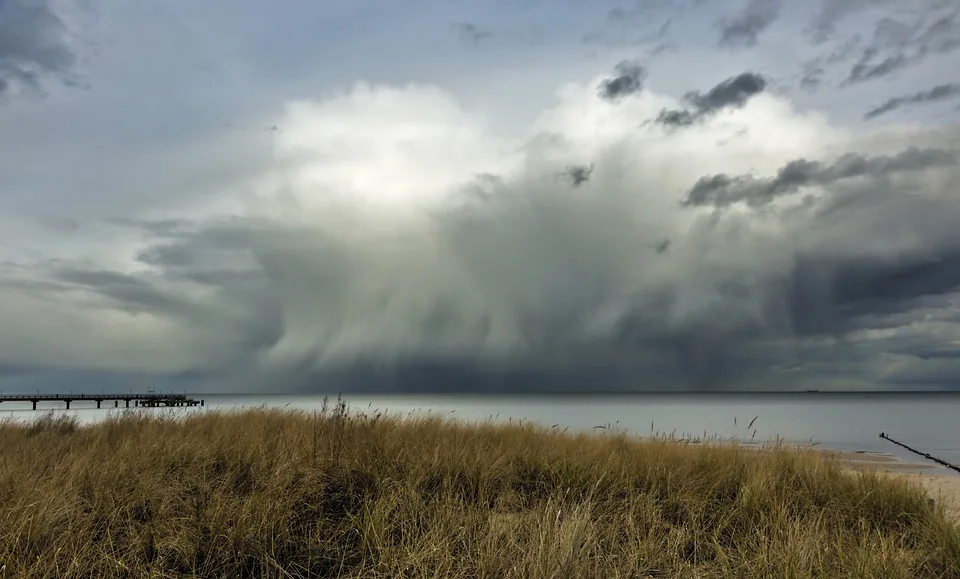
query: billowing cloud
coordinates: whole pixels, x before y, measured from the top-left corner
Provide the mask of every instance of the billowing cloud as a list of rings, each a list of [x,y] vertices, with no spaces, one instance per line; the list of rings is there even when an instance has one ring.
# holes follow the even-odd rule
[[[738,13],[720,19],[717,23],[720,33],[720,46],[727,47],[751,47],[756,45],[760,34],[768,28],[779,16],[782,5],[782,0],[750,0]]]
[[[911,95],[892,98],[888,100],[881,105],[869,111],[864,115],[864,119],[872,119],[907,105],[912,105],[945,100],[960,96],[960,85],[956,84],[941,84],[927,90],[918,92]]]
[[[613,77],[602,81],[599,86],[599,94],[601,98],[610,101],[615,101],[642,90],[647,71],[641,64],[635,61],[622,61],[615,66]]]
[[[51,0],[5,0],[0,3],[0,96],[17,87],[37,90],[44,77],[52,77],[67,81],[73,80],[72,70],[77,58],[71,45],[69,31]]]
[[[741,108],[746,105],[747,101],[764,90],[767,83],[763,76],[755,73],[746,72],[734,77],[730,78],[718,84],[704,94],[694,90],[684,95],[684,100],[690,105],[692,109],[675,110],[663,109],[656,118],[657,123],[665,126],[678,127],[689,126],[714,115],[723,110]]]
[[[236,198],[243,209],[218,218],[123,219],[100,225],[105,244],[66,256],[37,247],[32,254],[9,254],[0,269],[0,317],[19,331],[0,333],[0,365],[19,377],[48,368],[171,376],[228,376],[265,388],[441,390],[648,388],[800,387],[811,382],[850,387],[942,379],[952,370],[947,353],[960,337],[960,312],[956,305],[960,251],[956,129],[906,129],[856,136],[763,90],[762,78],[747,76],[685,99],[701,117],[697,131],[664,132],[650,123],[673,100],[645,89],[612,103],[596,92],[603,78],[562,88],[557,102],[511,134],[494,131],[445,91],[429,86],[360,86],[322,99],[291,102],[275,121],[273,169],[245,185],[255,194]],[[80,237],[87,223],[56,234]],[[722,117],[702,112],[728,110]]]
[[[717,207],[725,207],[734,203],[743,202],[755,206],[767,205],[780,196],[791,194],[804,187],[827,187],[839,181],[850,179],[865,179],[884,180],[898,173],[924,170],[937,167],[955,166],[958,160],[955,152],[936,149],[924,149],[908,148],[894,156],[866,157],[852,153],[845,154],[829,163],[799,159],[792,161],[780,169],[774,177],[760,179],[747,176],[732,177],[722,174],[702,178],[692,187],[683,203],[688,206],[710,205]]]

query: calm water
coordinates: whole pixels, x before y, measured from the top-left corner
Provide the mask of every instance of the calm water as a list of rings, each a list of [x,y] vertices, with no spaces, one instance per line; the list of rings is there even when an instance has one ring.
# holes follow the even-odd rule
[[[713,394],[566,396],[344,396],[350,408],[359,411],[378,410],[393,414],[428,413],[444,414],[459,420],[524,420],[578,430],[590,430],[597,426],[612,426],[643,436],[666,433],[681,437],[716,437],[758,442],[772,441],[778,437],[790,443],[815,444],[828,448],[885,452],[912,462],[925,461],[878,437],[881,431],[902,442],[955,464],[960,463],[960,393],[926,394],[807,394]],[[213,409],[225,410],[261,406],[312,411],[321,407],[323,396],[289,395],[280,396],[222,395],[204,395],[206,408],[176,410],[172,412],[200,412]],[[98,420],[117,411],[82,407],[76,402],[69,412],[86,422]],[[30,418],[40,414],[21,404],[3,403],[0,407],[0,417]],[[63,404],[51,403],[45,407],[61,409]]]

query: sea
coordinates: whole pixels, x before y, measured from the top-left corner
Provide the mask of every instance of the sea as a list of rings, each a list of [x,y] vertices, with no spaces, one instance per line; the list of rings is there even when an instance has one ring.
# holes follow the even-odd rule
[[[563,395],[343,395],[343,400],[352,412],[376,412],[403,417],[430,414],[467,422],[498,421],[522,421],[563,429],[598,432],[620,431],[639,437],[671,437],[679,439],[736,441],[745,444],[779,443],[845,451],[888,454],[909,463],[930,464],[930,473],[957,474],[879,437],[880,433],[949,463],[960,465],[960,392],[889,393],[852,393],[807,392],[803,393],[703,393]],[[195,394],[189,396],[204,399],[204,407],[176,409],[139,409],[134,411],[182,414],[215,411],[232,411],[261,407],[311,412],[322,408],[325,396],[332,406],[337,395],[275,394]],[[40,403],[37,411],[30,410],[30,403],[0,403],[0,419],[29,420],[50,411],[76,416],[82,423],[93,423],[123,410],[106,401],[103,409],[96,409],[94,402],[74,402],[68,412],[61,402]]]

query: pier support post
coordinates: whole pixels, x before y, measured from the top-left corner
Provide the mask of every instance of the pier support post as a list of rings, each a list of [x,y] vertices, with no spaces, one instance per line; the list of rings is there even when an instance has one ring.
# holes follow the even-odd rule
[[[97,409],[100,409],[101,407],[101,400],[98,400],[96,401],[97,405]]]
[[[66,409],[70,409],[71,400],[67,399],[68,400],[65,400],[66,405]]]
[[[36,410],[37,409],[37,405],[38,401],[36,400],[31,400],[32,404],[33,410]]]
[[[117,400],[113,401],[115,402],[115,408],[117,408],[119,403],[119,401]]]
[[[127,399],[125,401],[126,408],[129,408],[130,406],[130,401],[131,400]]]

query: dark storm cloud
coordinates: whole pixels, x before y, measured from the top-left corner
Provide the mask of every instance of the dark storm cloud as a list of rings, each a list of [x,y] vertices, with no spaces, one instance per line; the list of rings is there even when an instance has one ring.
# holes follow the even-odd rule
[[[77,59],[67,40],[68,31],[63,21],[56,12],[50,0],[3,0],[0,4],[0,97],[16,85],[36,90],[44,77],[55,77],[67,82],[72,82],[72,69]]]
[[[856,346],[855,350],[870,360],[885,352],[904,353],[938,344],[936,337],[928,335],[921,343],[901,342],[902,328],[910,328],[920,320],[941,320],[960,291],[960,236],[955,228],[960,216],[947,191],[956,183],[957,152],[931,149],[909,149],[897,154],[878,158],[848,153],[829,163],[800,160],[787,164],[772,178],[714,176],[701,179],[687,195],[687,204],[723,207],[740,200],[757,207],[805,185],[817,185],[826,192],[809,206],[812,232],[802,234],[805,240],[792,252],[792,265],[785,275],[769,277],[764,322],[752,330],[752,336],[790,334],[797,345],[827,337],[844,340],[852,333],[882,328],[890,337]],[[922,176],[924,170],[948,170],[955,177],[929,198]],[[901,235],[914,235],[914,243],[900,252],[876,249]],[[870,236],[881,232],[883,237],[872,242]],[[747,289],[757,280],[742,282]]]
[[[605,100],[613,102],[632,94],[639,92],[643,89],[643,83],[647,74],[646,69],[639,63],[635,61],[622,61],[615,66],[614,77],[602,81],[598,89],[599,96]]]
[[[691,109],[685,110],[662,110],[656,119],[657,123],[665,126],[676,127],[690,126],[725,109],[741,108],[754,96],[764,91],[767,85],[765,78],[757,73],[745,72],[735,77],[729,78],[715,86],[704,94],[697,91],[689,92],[682,98],[691,105]]]
[[[533,301],[512,301],[524,343],[520,353],[502,358],[470,349],[452,353],[439,348],[450,326],[463,322],[464,307],[450,294],[416,292],[423,310],[398,312],[392,307],[354,322],[376,319],[388,329],[392,313],[419,317],[419,330],[431,336],[428,347],[386,358],[373,344],[346,359],[318,364],[311,353],[270,369],[262,382],[277,390],[369,392],[538,392],[742,388],[778,379],[781,367],[798,367],[807,375],[863,377],[864,367],[884,352],[937,356],[937,342],[888,339],[879,345],[850,345],[848,352],[824,340],[847,340],[850,333],[879,328],[901,328],[960,288],[960,235],[952,232],[960,215],[946,199],[913,190],[896,179],[926,168],[950,169],[956,162],[955,153],[931,149],[912,149],[890,156],[844,155],[828,163],[800,160],[787,165],[769,180],[720,176],[701,181],[701,203],[727,205],[732,188],[745,200],[779,195],[809,183],[831,191],[810,210],[814,217],[790,230],[789,252],[776,240],[751,239],[747,223],[731,215],[700,220],[688,233],[651,237],[642,244],[606,246],[597,242],[624,229],[613,217],[623,212],[585,213],[584,196],[595,188],[570,193],[571,207],[558,200],[529,212],[519,196],[501,194],[512,185],[505,177],[488,181],[493,193],[459,215],[446,215],[436,243],[457,257],[453,263],[471,272],[478,290],[513,300],[503,289],[537,284],[542,271],[552,280],[547,292],[536,291]],[[71,269],[56,272],[56,281],[90,289],[130,307],[166,316],[182,315],[198,326],[220,326],[239,350],[235,359],[254,360],[292,330],[287,324],[318,309],[334,307],[336,323],[349,327],[352,318],[340,317],[345,308],[362,306],[350,297],[369,288],[372,263],[323,237],[305,237],[286,225],[233,218],[219,223],[173,222],[130,222],[153,240],[138,258],[152,267],[150,275]],[[664,263],[679,275],[625,292],[600,264],[616,249],[631,251],[627,274],[634,275]],[[224,311],[245,313],[237,323],[225,324],[222,312],[201,314],[180,291],[166,291],[167,284],[202,279],[217,291],[216,302]],[[623,293],[622,309],[610,331],[585,335],[582,322],[594,303]],[[890,249],[864,251],[877,236],[896,240],[911,232],[916,238],[909,251]],[[285,310],[278,303],[302,291],[306,309]],[[494,323],[486,316],[477,319],[478,332],[488,331]],[[400,289],[391,287],[381,298],[389,301]],[[555,186],[541,202],[558,198]]]
[[[797,335],[841,334],[849,331],[876,328],[902,327],[916,320],[916,311],[924,299],[952,295],[960,289],[960,246],[954,239],[952,247],[932,248],[921,253],[894,258],[889,256],[857,259],[831,257],[827,251],[807,254],[798,259],[785,292],[789,299],[789,308],[792,330]],[[883,319],[905,313],[910,319],[888,324]]]
[[[789,194],[804,186],[827,186],[837,181],[859,177],[882,178],[898,172],[923,170],[928,168],[957,165],[957,152],[934,149],[924,149],[910,148],[892,156],[867,157],[857,154],[844,154],[828,164],[819,161],[795,160],[782,167],[773,178],[762,179],[746,176],[733,176],[719,174],[699,179],[689,192],[682,203],[687,206],[702,206],[725,207],[738,202],[745,202],[753,207],[767,204],[781,196]]]
[[[593,165],[571,165],[566,168],[562,174],[575,188],[590,180],[594,167]]]
[[[257,353],[277,341],[282,330],[281,317],[269,277],[250,254],[260,229],[255,221],[226,221],[201,223],[182,221],[175,228],[170,221],[131,221],[125,226],[138,228],[151,243],[137,255],[140,262],[150,266],[150,270],[129,273],[55,263],[28,271],[32,277],[0,276],[0,287],[17,289],[58,302],[67,299],[76,299],[80,293],[101,298],[100,306],[134,315],[146,314],[184,329],[198,341],[195,354],[202,360],[214,360],[231,365],[220,370],[205,368],[202,372],[219,372],[224,376],[231,375],[233,364],[255,365]],[[183,382],[181,378],[166,376],[174,382]]]
[[[693,125],[703,117],[697,112],[692,112],[688,110],[669,110],[665,109],[660,111],[654,122],[663,125],[673,127],[684,127]]]
[[[909,96],[898,97],[890,99],[881,105],[869,111],[864,115],[864,119],[871,119],[887,113],[907,105],[917,104],[940,101],[960,96],[960,85],[956,84],[942,84],[925,91],[921,91]]]
[[[712,305],[694,315],[682,315],[684,286],[649,287],[632,299],[611,334],[586,341],[568,338],[578,334],[575,314],[567,320],[539,318],[533,310],[525,312],[529,338],[538,340],[544,351],[501,362],[425,356],[385,363],[362,359],[334,371],[336,384],[360,384],[372,390],[468,391],[535,390],[547,384],[550,391],[602,389],[704,389],[742,387],[753,376],[771,377],[772,367],[783,363],[787,351],[808,351],[804,372],[822,371],[827,377],[864,375],[862,366],[881,354],[860,348],[832,362],[829,347],[807,349],[804,343],[845,338],[846,334],[875,328],[902,327],[928,299],[952,296],[960,287],[960,235],[950,233],[960,215],[947,202],[912,190],[897,179],[924,169],[950,169],[956,166],[955,153],[924,149],[911,149],[885,158],[848,154],[828,163],[800,161],[785,166],[765,188],[776,193],[815,182],[833,193],[816,204],[816,218],[794,232],[803,241],[780,264],[790,267],[754,270],[750,275],[696,261],[708,279]],[[763,260],[765,246],[721,248],[746,234],[737,218],[703,221],[691,236],[675,240],[656,255],[681,267],[702,242],[727,256],[744,253]],[[924,234],[914,251],[858,251],[879,228],[895,237],[922,226]],[[327,383],[327,370],[305,370],[304,388]],[[838,235],[850,246],[837,247]],[[892,351],[897,345],[892,341],[882,346]],[[786,351],[776,340],[786,340]],[[909,190],[914,200],[903,199]],[[906,321],[890,319],[902,315]]]
[[[107,220],[107,223],[133,231],[142,232],[147,235],[154,237],[179,237],[199,228],[203,224],[187,219],[169,219],[149,220],[130,218],[113,218]]]
[[[753,73],[743,73],[735,77],[726,80],[714,87],[705,94],[694,92],[687,94],[685,99],[695,106],[701,112],[711,112],[730,107],[736,108],[744,106],[751,97],[763,91],[766,87],[766,81],[761,75]]]
[[[720,19],[717,23],[720,33],[719,45],[723,47],[752,47],[756,45],[760,34],[770,26],[778,18],[782,5],[782,0],[750,0],[738,14]]]
[[[162,291],[149,281],[134,276],[116,272],[99,270],[64,269],[55,272],[55,278],[60,281],[87,289],[115,301],[124,309],[156,313],[178,317],[190,317],[201,311],[192,304],[169,292]]]

